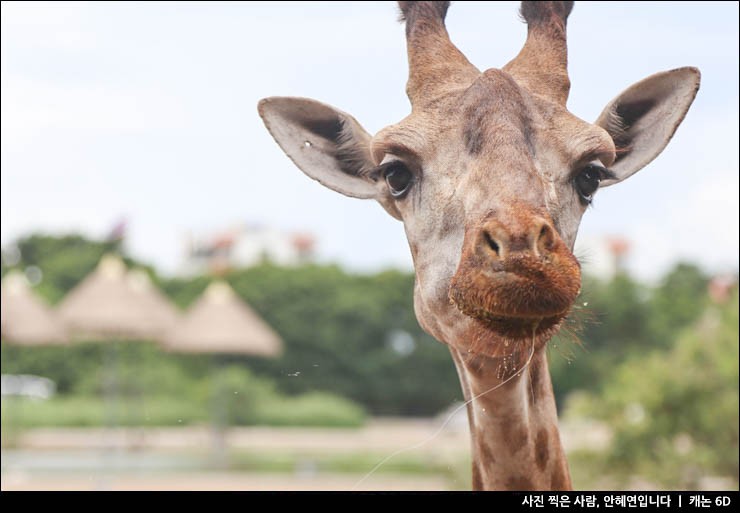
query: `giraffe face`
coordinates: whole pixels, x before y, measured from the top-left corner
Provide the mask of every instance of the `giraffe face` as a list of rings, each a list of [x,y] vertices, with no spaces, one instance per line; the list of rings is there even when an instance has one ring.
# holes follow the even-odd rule
[[[427,332],[462,349],[490,356],[509,354],[522,344],[529,348],[534,333],[540,346],[551,336],[568,313],[580,289],[580,266],[571,251],[581,218],[602,180],[612,176],[605,168],[616,158],[613,140],[604,129],[579,120],[558,105],[531,94],[504,71],[492,69],[481,74],[471,85],[458,91],[449,91],[434,106],[434,110],[418,109],[401,122],[384,129],[371,140],[371,155],[377,166],[367,173],[381,188],[388,211],[403,221],[416,272],[415,307],[418,319]]]
[[[274,139],[301,170],[330,189],[352,197],[377,200],[389,214],[403,222],[416,269],[415,308],[420,325],[434,337],[461,350],[493,357],[512,354],[534,342],[542,347],[568,313],[580,289],[580,266],[571,252],[582,216],[598,188],[619,182],[638,171],[662,151],[686,113],[698,89],[699,73],[691,67],[656,74],[634,85],[610,102],[593,125],[577,118],[565,109],[569,83],[565,66],[565,18],[570,10],[566,2],[530,2],[523,11],[531,32],[520,55],[503,68],[480,72],[450,43],[443,23],[447,2],[401,2],[407,25],[410,71],[407,89],[412,105],[411,115],[371,137],[352,116],[328,105],[305,98],[272,97],[261,101],[258,110]]]

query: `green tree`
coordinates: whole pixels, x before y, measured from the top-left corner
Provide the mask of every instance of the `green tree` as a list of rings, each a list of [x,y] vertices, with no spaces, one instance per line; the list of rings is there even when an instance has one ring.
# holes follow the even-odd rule
[[[413,274],[394,271],[389,271],[373,275],[351,275],[334,266],[311,265],[295,268],[283,268],[269,264],[231,273],[228,279],[234,288],[284,339],[286,350],[281,358],[274,360],[250,359],[249,365],[257,374],[269,376],[276,381],[280,390],[293,394],[311,391],[330,391],[355,400],[376,414],[430,415],[437,412],[461,396],[455,370],[446,347],[425,334],[418,325],[413,310]],[[392,337],[395,332],[403,332],[409,347],[404,351],[393,345]],[[179,283],[181,290],[188,289]]]
[[[690,328],[683,330],[668,350],[655,349],[643,355],[634,355],[616,369],[612,379],[605,384],[602,394],[590,396],[580,408],[591,412],[607,422],[614,429],[614,440],[607,454],[606,463],[611,470],[626,474],[639,473],[656,481],[690,489],[698,487],[700,476],[713,475],[729,476],[738,481],[738,297],[736,291],[729,305],[708,307]]]
[[[561,407],[569,393],[578,389],[597,391],[618,363],[624,360],[631,350],[645,351],[651,344],[648,334],[648,323],[649,315],[646,308],[646,299],[649,295],[649,290],[636,282],[628,274],[620,273],[607,282],[587,276],[583,278],[582,290],[560,334],[551,341],[549,347],[550,365],[557,402]]]
[[[707,287],[709,279],[697,266],[687,263],[679,263],[666,275],[651,296],[647,306],[649,314],[648,323],[649,335],[655,344],[665,347],[670,345],[678,333],[693,322],[697,320],[708,304]]]
[[[56,236],[40,234],[34,234],[17,240],[16,245],[20,253],[20,261],[13,267],[22,270],[32,266],[39,268],[42,274],[41,282],[35,287],[36,292],[52,304],[56,303],[96,267],[101,257],[107,253],[121,254],[121,241],[95,241],[79,235]],[[155,274],[151,268],[122,255],[127,265],[145,268],[151,275]],[[10,268],[3,266],[3,276]]]

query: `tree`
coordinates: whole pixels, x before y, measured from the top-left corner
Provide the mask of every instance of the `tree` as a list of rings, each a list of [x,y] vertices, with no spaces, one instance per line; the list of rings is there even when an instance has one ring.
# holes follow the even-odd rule
[[[108,252],[121,253],[120,240],[107,242],[91,240],[79,235],[54,236],[39,234],[34,234],[17,240],[16,245],[20,253],[20,260],[14,267],[24,270],[32,266],[37,267],[41,272],[41,280],[35,291],[52,304],[57,302],[72,288],[76,285],[96,267],[101,257]],[[153,275],[152,269],[128,258],[124,258],[127,264],[147,269]],[[3,275],[10,268],[3,267]]]
[[[454,367],[446,347],[425,334],[418,325],[413,310],[413,274],[396,271],[388,271],[373,275],[349,275],[336,266],[309,265],[296,268],[284,268],[267,264],[232,273],[227,278],[233,287],[285,340],[286,351],[280,359],[259,361],[250,358],[249,365],[256,373],[269,376],[276,381],[280,390],[291,394],[317,390],[334,392],[357,401],[376,414],[430,415],[435,413],[461,397]],[[400,331],[407,345],[399,349],[393,339]]]
[[[708,303],[707,290],[708,278],[697,266],[687,263],[679,263],[667,274],[652,295],[647,305],[649,335],[654,342],[664,347],[668,347],[680,331],[697,320],[704,310]]]
[[[549,348],[551,371],[558,406],[562,406],[568,394],[577,389],[597,391],[615,366],[626,358],[631,350],[645,351],[651,342],[648,333],[648,313],[646,307],[646,299],[650,291],[636,282],[628,274],[620,273],[605,282],[585,275],[583,279],[582,290],[561,333],[550,342]]]
[[[607,422],[614,429],[614,439],[606,457],[606,463],[611,469],[629,473],[639,473],[657,481],[667,482],[689,489],[697,489],[700,476],[717,474],[732,477],[737,483],[738,475],[738,296],[735,289],[733,300],[728,305],[708,307],[691,327],[683,330],[668,350],[655,349],[642,355],[635,355],[617,367],[612,378],[604,385],[603,394],[588,396],[581,407]]]

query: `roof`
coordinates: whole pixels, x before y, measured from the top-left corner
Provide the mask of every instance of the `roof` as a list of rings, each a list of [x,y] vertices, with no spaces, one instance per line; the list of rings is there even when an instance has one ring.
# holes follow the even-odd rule
[[[67,333],[64,325],[53,310],[49,307],[33,292],[24,276],[16,271],[11,271],[2,280],[0,296],[0,321],[2,338],[8,342],[23,345],[64,344],[67,340]]]
[[[222,281],[218,281],[211,284],[189,309],[179,323],[166,335],[164,343],[168,350],[181,352],[249,354],[264,356],[276,356],[282,352],[282,341],[272,328],[263,321],[247,304],[242,301],[229,285]]]
[[[178,315],[177,310],[169,302],[151,283],[147,275],[142,271],[127,272],[124,263],[117,256],[107,255],[102,258],[97,268],[78,285],[70,291],[60,304],[58,309],[60,318],[65,322],[73,336],[78,339],[119,339],[159,340],[172,326]]]

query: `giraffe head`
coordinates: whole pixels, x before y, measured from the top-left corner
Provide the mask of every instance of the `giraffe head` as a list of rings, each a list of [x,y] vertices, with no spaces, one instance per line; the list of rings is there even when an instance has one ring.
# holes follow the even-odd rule
[[[258,110],[272,136],[300,169],[327,187],[348,196],[377,200],[391,216],[403,221],[416,272],[415,309],[420,324],[428,333],[462,351],[496,357],[515,353],[534,342],[541,348],[568,314],[580,290],[580,266],[572,251],[580,220],[598,189],[624,180],[653,160],[665,147],[688,110],[699,87],[699,71],[692,67],[657,73],[633,85],[609,103],[594,124],[573,116],[565,107],[570,85],[567,72],[566,23],[573,2],[523,2],[521,12],[528,26],[528,39],[519,54],[501,69],[478,70],[450,41],[444,22],[449,2],[399,2],[406,28],[409,68],[407,92],[412,108],[410,115],[371,137],[352,116],[326,104],[303,98],[274,97],[261,100]]]

